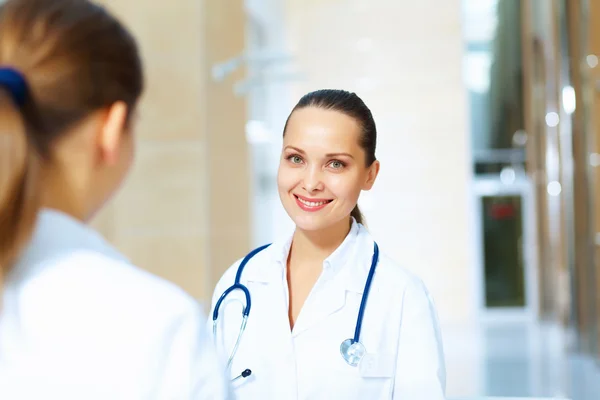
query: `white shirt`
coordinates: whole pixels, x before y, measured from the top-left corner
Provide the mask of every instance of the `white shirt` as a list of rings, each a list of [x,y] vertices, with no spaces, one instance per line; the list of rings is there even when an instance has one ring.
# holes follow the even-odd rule
[[[323,263],[323,272],[306,301],[291,333],[288,318],[288,291],[286,277],[286,262],[291,243],[291,236],[275,243],[252,258],[245,267],[241,280],[251,293],[252,304],[247,327],[229,373],[233,378],[246,368],[253,370],[250,377],[234,382],[237,399],[285,400],[349,399],[440,400],[445,398],[445,369],[441,335],[433,302],[421,280],[400,267],[380,252],[379,262],[372,283],[364,315],[360,339],[368,352],[358,367],[348,366],[340,354],[340,343],[354,335],[359,307],[373,256],[373,240],[365,228],[355,222],[343,244]],[[238,334],[244,301],[243,292],[236,290],[230,294],[220,307],[217,329],[217,344],[224,357],[228,358]],[[239,265],[239,260],[224,275],[216,287],[212,307],[224,291],[232,285]]]
[[[0,312],[0,399],[120,400],[155,399],[224,399],[228,397],[229,383],[222,372],[211,337],[206,330],[205,318],[198,303],[174,285],[133,266],[91,229],[79,222],[59,212],[45,210],[40,213],[32,241],[8,275],[3,288],[3,303]]]

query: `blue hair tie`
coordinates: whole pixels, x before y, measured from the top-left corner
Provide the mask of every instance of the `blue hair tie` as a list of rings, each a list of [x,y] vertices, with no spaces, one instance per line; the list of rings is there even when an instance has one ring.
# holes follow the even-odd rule
[[[0,67],[0,86],[7,90],[18,107],[23,107],[27,98],[28,88],[26,80],[22,73],[21,73],[15,69],[8,67]]]

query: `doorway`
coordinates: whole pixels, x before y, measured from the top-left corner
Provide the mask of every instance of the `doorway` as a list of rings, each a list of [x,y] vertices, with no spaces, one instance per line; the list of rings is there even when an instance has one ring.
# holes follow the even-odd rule
[[[507,176],[507,173],[499,176],[493,175],[479,176],[474,180],[473,190],[475,209],[477,248],[477,275],[476,279],[478,310],[482,318],[492,318],[528,319],[535,317],[537,308],[537,278],[535,265],[535,216],[532,186],[528,177],[523,174]]]

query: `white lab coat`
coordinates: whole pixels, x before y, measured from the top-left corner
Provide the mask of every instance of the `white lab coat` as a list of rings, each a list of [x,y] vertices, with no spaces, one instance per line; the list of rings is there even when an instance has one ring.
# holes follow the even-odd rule
[[[134,267],[91,229],[66,215],[55,211],[43,210],[40,215],[32,241],[6,279],[3,290],[3,304],[0,313],[0,399],[120,400],[181,399],[223,399],[228,397],[230,386],[218,361],[211,337],[206,330],[205,316],[195,301],[174,285]]]
[[[322,274],[308,297],[291,333],[288,320],[288,290],[286,280],[286,262],[291,242],[291,235],[257,254],[245,267],[241,281],[251,291],[252,305],[246,331],[231,367],[230,375],[234,377],[247,368],[252,369],[252,376],[233,383],[237,399],[285,400],[350,399],[440,400],[445,398],[445,368],[442,341],[435,309],[431,298],[422,282],[381,253],[366,307],[360,339],[368,353],[358,367],[349,366],[340,355],[340,345],[344,339],[353,337],[360,303],[373,253],[373,240],[366,229],[354,221],[351,231],[341,246],[324,262]],[[237,289],[222,303],[217,328],[217,346],[225,360],[229,355],[238,334],[244,295]],[[213,297],[212,310],[219,296],[234,282],[239,260],[224,275],[217,286]]]

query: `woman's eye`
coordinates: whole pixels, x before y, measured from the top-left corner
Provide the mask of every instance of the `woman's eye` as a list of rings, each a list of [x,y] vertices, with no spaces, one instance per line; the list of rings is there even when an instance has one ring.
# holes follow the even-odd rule
[[[339,169],[343,167],[345,165],[339,161],[332,161],[330,164],[331,167],[335,169]]]
[[[292,163],[297,164],[301,163],[302,161],[302,159],[298,156],[292,156],[290,157],[289,158],[289,159]]]

